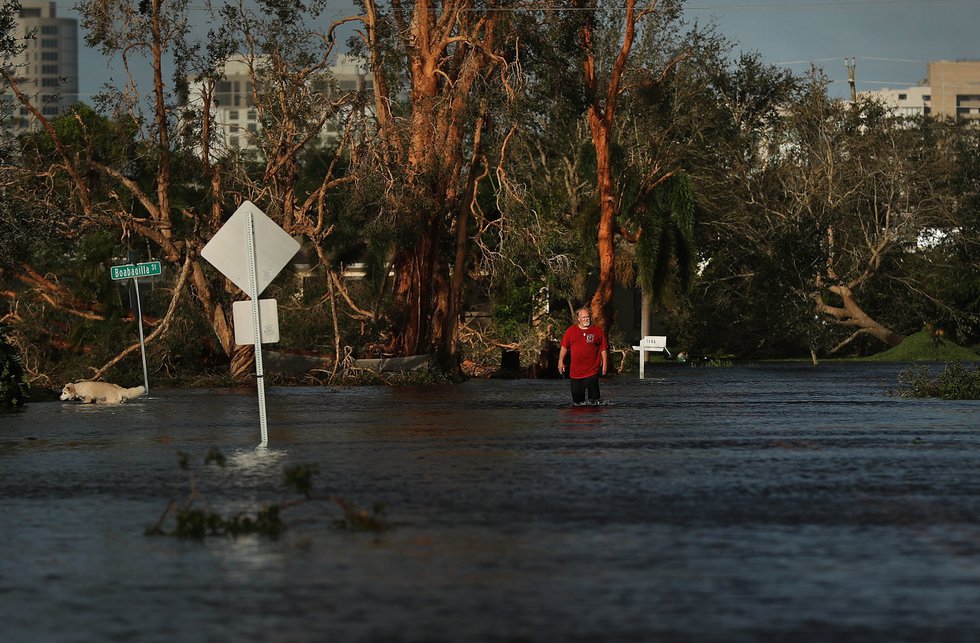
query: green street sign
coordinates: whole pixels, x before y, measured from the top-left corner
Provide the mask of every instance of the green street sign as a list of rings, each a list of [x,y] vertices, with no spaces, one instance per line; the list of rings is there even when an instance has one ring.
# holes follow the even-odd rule
[[[153,276],[161,274],[161,261],[152,261],[144,263],[120,265],[111,267],[110,272],[111,279],[116,280]]]

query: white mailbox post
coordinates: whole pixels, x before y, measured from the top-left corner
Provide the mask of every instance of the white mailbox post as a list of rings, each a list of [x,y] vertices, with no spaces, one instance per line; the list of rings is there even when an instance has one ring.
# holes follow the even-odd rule
[[[644,378],[645,372],[646,352],[665,352],[669,353],[666,347],[667,340],[667,336],[646,336],[641,339],[639,346],[633,346],[632,348],[639,352],[639,375],[640,379]]]

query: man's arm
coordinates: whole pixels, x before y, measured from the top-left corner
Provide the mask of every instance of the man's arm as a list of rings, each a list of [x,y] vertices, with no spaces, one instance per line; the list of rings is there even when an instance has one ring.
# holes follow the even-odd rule
[[[563,374],[565,370],[565,360],[567,353],[566,347],[563,344],[560,348],[558,359],[558,373]]]
[[[601,351],[602,367],[601,374],[605,376],[608,372],[609,353],[608,349]]]

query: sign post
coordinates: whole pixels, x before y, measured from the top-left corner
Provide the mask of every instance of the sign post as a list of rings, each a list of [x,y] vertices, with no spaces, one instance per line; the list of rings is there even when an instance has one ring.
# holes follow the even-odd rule
[[[201,251],[201,255],[238,287],[248,295],[251,301],[251,338],[254,343],[261,440],[260,446],[265,447],[268,442],[264,378],[261,343],[279,340],[263,335],[264,325],[262,321],[263,309],[275,311],[274,305],[271,309],[260,305],[259,296],[300,248],[299,244],[255,205],[246,200]],[[237,325],[241,317],[235,315]]]
[[[249,277],[249,287],[248,292],[251,300],[252,318],[252,327],[254,343],[254,352],[260,420],[260,427],[261,445],[266,446],[268,441],[264,377],[262,354],[261,324],[257,280],[257,267],[255,254],[254,221],[252,209],[245,209],[245,221],[246,249]]]
[[[142,316],[138,278],[160,275],[162,271],[160,260],[145,263],[120,265],[111,267],[109,276],[114,280],[123,280],[132,278],[135,291],[137,308],[137,315],[141,350],[145,392],[149,394],[148,374],[145,350],[145,343]]]

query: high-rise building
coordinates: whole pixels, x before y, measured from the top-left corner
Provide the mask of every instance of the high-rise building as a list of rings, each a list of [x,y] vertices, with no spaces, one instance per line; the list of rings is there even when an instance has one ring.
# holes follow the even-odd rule
[[[932,114],[953,117],[963,120],[980,120],[980,60],[950,61],[940,60],[928,62],[927,81],[931,89]]]
[[[215,127],[215,149],[221,151],[253,151],[257,149],[257,137],[262,130],[253,100],[253,90],[248,63],[241,57],[234,57],[225,63],[222,78],[215,86],[214,103],[211,108]],[[340,56],[329,69],[329,75],[317,82],[313,89],[327,97],[355,91],[371,91],[373,83],[362,62],[348,56]],[[188,102],[191,106],[200,105],[201,83],[189,77],[191,90]],[[320,136],[321,142],[333,140],[339,135],[335,122],[326,122]]]
[[[20,9],[16,19],[16,38],[24,47],[12,60],[4,61],[13,71],[19,90],[29,97],[33,105],[46,117],[52,118],[63,114],[78,102],[79,85],[78,64],[78,25],[75,19],[57,17],[57,3],[37,0],[22,0]],[[15,125],[19,128],[33,127],[35,119],[24,105],[18,105],[14,107]]]

